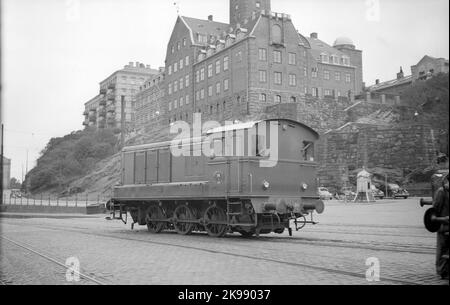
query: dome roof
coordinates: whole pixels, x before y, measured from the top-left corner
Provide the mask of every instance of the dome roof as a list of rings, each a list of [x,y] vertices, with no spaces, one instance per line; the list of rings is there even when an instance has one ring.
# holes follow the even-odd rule
[[[333,46],[350,45],[354,46],[354,44],[352,40],[350,38],[346,37],[340,37],[335,40],[337,41],[335,41]]]

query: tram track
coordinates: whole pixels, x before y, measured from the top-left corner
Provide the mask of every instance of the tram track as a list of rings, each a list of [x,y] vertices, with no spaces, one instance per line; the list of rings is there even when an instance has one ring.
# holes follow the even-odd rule
[[[334,274],[359,278],[364,281],[366,280],[366,276],[364,272],[356,272],[316,265],[295,262],[252,255],[235,253],[228,251],[218,250],[195,246],[185,245],[169,242],[142,239],[128,236],[127,237],[123,237],[112,234],[90,232],[86,232],[78,230],[70,229],[66,227],[56,227],[40,225],[29,225],[27,226],[37,227],[42,229],[67,232],[80,234],[88,236],[92,236],[119,240],[132,241],[142,243],[173,247],[209,253],[229,256],[233,257],[273,263],[285,265],[292,267],[309,269]],[[381,279],[385,282],[389,282],[404,285],[420,285],[423,283],[391,277],[384,277]],[[377,249],[379,251],[395,251],[391,249],[386,250]],[[128,232],[120,232],[125,234]],[[327,246],[335,246],[329,244]],[[259,241],[262,239],[256,239]]]
[[[47,253],[43,253],[43,251],[37,249],[23,242],[19,242],[11,239],[2,234],[0,234],[0,238],[20,248],[38,256],[58,266],[67,270],[67,266],[63,263],[61,262],[57,259],[51,256]],[[78,272],[79,276],[86,281],[94,283],[98,285],[107,285],[107,284],[93,277],[82,272]],[[5,285],[7,284],[0,280],[1,285]]]

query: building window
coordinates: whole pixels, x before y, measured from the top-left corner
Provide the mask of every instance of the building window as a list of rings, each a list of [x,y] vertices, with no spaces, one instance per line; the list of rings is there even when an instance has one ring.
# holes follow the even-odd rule
[[[177,42],[177,50],[179,51],[181,49],[181,45],[180,42]]]
[[[168,94],[171,95],[172,93],[172,85],[173,84],[169,83],[168,88]]]
[[[281,104],[282,100],[282,97],[280,95],[276,95],[275,98],[275,103]]]
[[[311,78],[312,77],[313,78],[317,78],[318,74],[318,69],[316,68],[312,68]]]
[[[340,81],[341,79],[341,73],[339,72],[335,72],[335,79],[336,81]]]
[[[182,58],[179,62],[180,70],[184,69],[183,68],[183,66],[184,62]]]
[[[216,75],[220,74],[221,70],[221,62],[222,61],[218,60],[216,62],[216,72],[215,70]]]
[[[186,95],[185,100],[185,104],[188,105],[189,105],[190,101],[190,96],[188,95]]]
[[[295,86],[297,85],[296,76],[295,74],[290,74],[289,77],[289,85],[291,86]]]
[[[289,65],[296,65],[296,54],[294,53],[289,53]]]
[[[213,93],[213,88],[210,84],[210,86],[208,86],[208,96],[211,97],[212,97]]]
[[[319,93],[318,88],[313,87],[312,89],[311,87],[312,92],[312,96],[317,97],[319,97]]]
[[[178,91],[178,81],[175,81],[174,84],[173,91],[176,92]]]
[[[290,103],[296,103],[297,101],[296,97],[292,96],[290,99]]]
[[[224,82],[224,91],[228,91],[229,89],[229,79],[225,79]]]
[[[259,99],[260,102],[264,102],[264,104],[267,100],[267,98],[266,94],[260,94]]]
[[[308,76],[308,72],[306,67],[305,66],[303,70],[304,72],[304,76],[307,77]]]
[[[208,78],[211,78],[213,75],[213,68],[212,64],[209,64],[208,67]]]
[[[280,72],[274,72],[274,83],[278,85],[281,85],[282,83],[282,73]]]
[[[199,83],[200,81],[200,72],[198,69],[196,72],[196,83]]]
[[[183,47],[185,47],[187,43],[187,39],[185,38],[183,38]]]
[[[168,70],[168,75],[170,76],[172,73],[172,67],[173,66],[169,65]]]
[[[346,66],[350,66],[350,58],[348,57],[343,57],[342,60],[342,64]]]
[[[185,66],[189,66],[190,62],[190,57],[188,56],[186,56],[185,61]]]
[[[205,68],[202,68],[200,71],[200,81],[204,81],[205,79]]]
[[[168,107],[169,111],[172,111],[172,102],[169,102]]]
[[[219,83],[216,83],[216,95],[220,95],[221,91],[221,82],[217,82]]]
[[[188,88],[189,86],[190,81],[190,77],[191,76],[187,75],[185,77],[185,87]]]
[[[195,98],[196,96],[196,101],[199,101],[200,99],[200,91],[196,91],[196,95]]]
[[[172,54],[175,53],[175,48],[172,44],[171,48],[171,52]]]
[[[180,108],[184,106],[184,99],[182,96],[180,99]]]
[[[273,54],[273,59],[274,63],[280,63],[281,65],[282,61],[282,55],[281,51],[274,51]]]
[[[346,83],[350,83],[351,81],[351,75],[348,73],[346,73],[345,78]]]
[[[274,44],[281,44],[282,42],[282,30],[280,26],[278,25],[274,25],[272,28],[272,39]]]
[[[325,70],[324,73],[324,78],[325,80],[329,80],[330,78],[330,72],[327,70]]]
[[[202,89],[200,91],[200,99],[202,99],[202,101],[205,97],[205,91],[206,90]]]
[[[236,54],[236,56],[237,62],[241,62],[242,60],[242,51],[238,51]]]
[[[174,109],[177,109],[178,107],[178,103],[176,99],[173,103],[174,107]]]
[[[228,71],[229,67],[229,58],[230,57],[226,56],[224,58],[224,71]]]
[[[259,60],[262,61],[267,61],[267,49],[261,48],[259,50]]]
[[[197,34],[198,42],[201,43],[205,43],[209,42],[207,40],[207,35],[201,34]]]
[[[258,8],[258,10],[261,6],[261,4],[258,0],[256,3],[256,8]]]
[[[266,83],[267,81],[267,72],[263,70],[260,70],[259,73],[259,81],[262,83]]]
[[[176,61],[174,64],[173,72],[176,73],[178,70],[178,64]]]
[[[332,91],[329,89],[325,89],[324,92],[324,96],[330,97],[331,95],[332,97]]]

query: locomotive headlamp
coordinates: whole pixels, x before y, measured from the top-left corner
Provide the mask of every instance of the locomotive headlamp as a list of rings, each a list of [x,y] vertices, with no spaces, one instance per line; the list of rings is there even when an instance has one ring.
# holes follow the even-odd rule
[[[308,189],[308,185],[305,183],[303,183],[302,186],[302,190],[306,191]]]
[[[264,190],[268,190],[270,187],[270,183],[268,181],[264,180],[263,183],[263,188]]]

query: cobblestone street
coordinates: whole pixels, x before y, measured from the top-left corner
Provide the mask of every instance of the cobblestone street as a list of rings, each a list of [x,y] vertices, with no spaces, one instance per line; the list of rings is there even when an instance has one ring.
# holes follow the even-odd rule
[[[263,236],[259,238],[246,239],[234,234],[218,240],[203,234],[183,236],[172,233],[153,235],[144,227],[137,227],[134,231],[120,222],[105,221],[104,216],[68,219],[44,218],[2,218],[0,279],[3,284],[67,284],[65,263],[68,258],[75,257],[80,261],[81,273],[104,284],[211,284],[236,285],[336,284],[341,285],[360,284],[421,284],[448,285],[448,281],[441,281],[435,274],[435,258],[436,236],[426,231],[422,222],[425,209],[419,208],[418,198],[405,200],[386,200],[371,204],[346,204],[335,201],[328,202],[326,212],[315,219],[319,224],[294,233],[292,239],[288,234]],[[377,283],[371,283],[366,280],[366,260],[372,257],[378,258],[381,268],[381,280]],[[96,284],[91,280],[82,277],[78,284]]]

